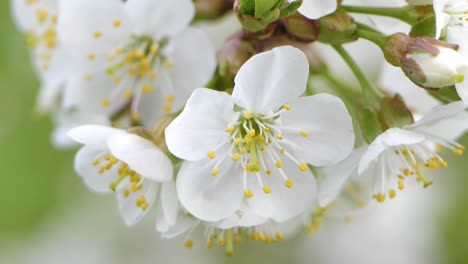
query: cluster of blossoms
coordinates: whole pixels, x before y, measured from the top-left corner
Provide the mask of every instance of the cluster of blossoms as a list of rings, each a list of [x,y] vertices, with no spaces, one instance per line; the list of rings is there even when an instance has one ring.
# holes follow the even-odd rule
[[[455,141],[468,129],[468,77],[468,0],[387,1],[387,7],[371,6],[366,1],[306,0],[291,1],[217,0],[12,0],[13,13],[19,27],[24,34],[42,84],[38,102],[38,110],[52,116],[56,123],[53,141],[59,147],[74,147],[82,145],[75,158],[75,170],[92,191],[103,194],[116,194],[119,212],[127,226],[136,225],[148,212],[155,211],[157,232],[164,238],[185,237],[185,247],[192,248],[195,229],[204,228],[207,247],[225,246],[227,254],[233,254],[233,244],[244,238],[270,243],[278,241],[304,227],[311,233],[320,227],[323,221],[338,216],[350,221],[350,214],[372,203],[393,199],[408,184],[421,184],[425,189],[433,183],[426,170],[448,167],[443,148],[461,156],[466,148]],[[364,39],[381,48],[384,68],[393,72],[379,87],[368,78],[342,44]],[[318,42],[332,46],[356,76],[360,90],[338,78],[340,74],[326,67],[327,54],[318,52],[314,44]],[[239,22],[227,29],[202,31],[204,20],[216,21],[234,12]],[[380,16],[392,17],[398,30],[388,35],[381,32]],[[233,31],[231,36],[220,41],[208,32]],[[427,108],[426,99],[432,100],[433,107]],[[395,85],[401,95],[391,90]],[[317,89],[319,81],[325,88]]]

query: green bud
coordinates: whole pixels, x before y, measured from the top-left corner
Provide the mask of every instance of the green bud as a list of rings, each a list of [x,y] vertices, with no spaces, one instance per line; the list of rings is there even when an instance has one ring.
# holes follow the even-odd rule
[[[242,65],[251,57],[257,53],[252,43],[246,40],[244,40],[242,34],[237,34],[231,38],[226,41],[221,49],[218,53],[219,70],[219,74],[224,77],[231,77],[235,76]]]
[[[283,19],[283,24],[289,36],[298,40],[306,42],[311,42],[317,40],[319,33],[319,29],[316,21],[306,18],[297,12]]]
[[[357,25],[351,16],[344,12],[336,12],[336,13],[323,17],[318,20],[317,21],[319,28],[320,35],[318,40],[321,42],[333,45],[337,45],[354,41],[358,39],[356,35]]]
[[[378,114],[372,109],[368,108],[364,108],[359,111],[358,112],[358,119],[364,140],[369,144],[373,142],[383,131],[378,118]]]
[[[412,124],[414,121],[411,111],[409,110],[401,96],[397,94],[392,98],[384,98],[381,103],[381,113],[383,121],[390,127],[402,127],[406,125]]]

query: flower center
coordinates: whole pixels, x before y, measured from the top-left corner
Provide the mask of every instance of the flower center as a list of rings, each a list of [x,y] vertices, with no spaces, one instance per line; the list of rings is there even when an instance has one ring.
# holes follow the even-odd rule
[[[40,66],[43,71],[47,71],[49,68],[50,62],[53,56],[53,51],[55,50],[57,43],[56,25],[57,23],[57,15],[53,14],[50,10],[40,7],[36,7],[39,3],[35,0],[27,0],[26,4],[35,10],[35,15],[36,21],[38,26],[33,29],[28,30],[25,35],[25,39],[26,43],[29,48],[34,49],[34,55]]]
[[[444,12],[451,16],[450,17],[449,25],[451,26],[466,27],[468,26],[468,1],[463,2],[459,1],[459,3],[451,4],[446,5]]]
[[[118,176],[117,179],[109,184],[110,189],[115,192],[120,185],[124,185],[123,188],[123,196],[128,199],[132,195],[136,195],[143,187],[143,178],[137,173],[133,170],[125,163],[121,161],[111,154],[109,153],[102,158],[98,157],[92,162],[94,166],[98,169],[98,173],[102,175],[105,173],[115,173],[114,171],[110,172],[114,167],[118,166],[117,173]],[[149,205],[145,196],[142,194],[137,197],[135,204],[138,207],[143,211],[147,211]],[[124,180],[128,179],[128,181]]]
[[[112,79],[115,87],[110,95],[102,99],[101,103],[103,107],[109,107],[113,101],[120,101],[122,100],[131,102],[131,116],[134,121],[139,121],[140,115],[137,110],[142,96],[152,93],[155,88],[155,82],[159,71],[163,68],[171,69],[173,65],[168,56],[169,52],[167,48],[168,40],[155,41],[152,37],[146,36],[133,36],[130,42],[124,46],[110,50],[104,59],[107,63],[106,72]],[[168,113],[172,112],[172,105],[175,99],[175,95],[172,90],[167,92],[166,102],[163,107],[164,112]],[[95,53],[89,53],[87,56],[88,60],[93,61],[99,59]],[[97,31],[93,35],[94,38],[98,39],[102,37],[104,33]],[[121,24],[120,20],[114,20],[114,27],[118,28]],[[93,80],[93,75],[88,73],[85,77],[86,80]],[[159,87],[166,89],[173,89],[170,87]]]
[[[279,124],[280,114],[291,109],[291,105],[284,105],[280,110],[270,115],[265,115],[255,114],[247,110],[243,111],[236,123],[228,126],[224,131],[230,135],[230,143],[229,155],[232,160],[239,163],[243,169],[243,182],[244,194],[246,198],[251,198],[254,194],[252,190],[247,186],[247,177],[252,174],[255,175],[258,182],[265,194],[269,194],[273,191],[271,187],[263,183],[262,177],[270,177],[275,171],[282,177],[285,187],[290,189],[294,186],[294,182],[287,174],[283,168],[283,163],[285,159],[289,160],[296,164],[299,172],[306,172],[309,168],[307,164],[298,160],[293,154],[288,151],[283,147],[287,140],[282,133]],[[212,171],[212,176],[217,176],[220,171],[219,165],[227,156],[227,155],[218,161]],[[216,156],[214,151],[208,151],[208,157],[213,160]],[[308,131],[301,130],[297,132],[304,137],[308,137]]]
[[[385,192],[384,187],[386,175],[386,166],[396,166],[400,169],[397,175],[397,190],[403,190],[405,186],[404,179],[414,175],[416,176],[416,181],[422,183],[424,188],[431,186],[432,182],[424,175],[421,169],[422,166],[434,170],[447,167],[448,163],[437,153],[437,150],[444,147],[452,150],[455,155],[462,155],[466,147],[455,142],[444,139],[431,135],[425,134],[429,140],[418,144],[398,146],[394,148],[394,155],[389,157],[384,158],[381,162],[382,166],[382,175],[380,191],[372,197],[379,202],[384,202],[387,196]],[[396,189],[390,189],[388,192],[388,197],[391,199],[396,196]],[[431,148],[431,145],[437,146],[437,148]]]

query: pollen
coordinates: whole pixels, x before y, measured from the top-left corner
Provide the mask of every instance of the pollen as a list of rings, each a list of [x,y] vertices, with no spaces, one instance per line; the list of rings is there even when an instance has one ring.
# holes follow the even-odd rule
[[[215,152],[213,150],[209,150],[207,155],[209,159],[214,159],[216,156]]]
[[[110,100],[108,98],[104,98],[103,100],[102,98],[101,105],[104,107],[109,107],[110,105]]]
[[[126,89],[125,91],[124,89],[123,95],[124,99],[130,99],[132,96],[132,91],[130,89]]]
[[[186,240],[184,244],[184,247],[188,249],[191,249],[193,246],[193,241],[189,239],[190,240]]]
[[[98,31],[97,31],[93,33],[93,37],[96,38],[100,38],[102,36],[102,32]]]
[[[172,107],[169,105],[165,105],[164,108],[164,112],[166,113],[170,113],[172,111]]]
[[[167,68],[172,68],[173,67],[173,63],[169,60],[165,60],[164,62],[164,66]]]
[[[386,199],[386,195],[383,193],[379,194],[377,194],[373,197],[380,203],[383,203]]]
[[[272,173],[272,171],[268,169],[264,172],[268,175],[271,175]]]
[[[231,133],[234,131],[234,126],[231,125],[229,126],[225,129],[225,132],[230,134]]]
[[[172,93],[170,96],[169,94],[166,98],[166,102],[171,103],[173,103],[175,99],[175,97]]]
[[[220,168],[216,167],[212,170],[211,175],[213,176],[217,176],[219,174],[220,170]]]
[[[139,113],[137,112],[132,112],[131,117],[132,120],[136,122],[137,121],[139,121],[141,117]]]
[[[159,49],[157,45],[156,44],[152,44],[150,48],[150,52],[153,54],[157,54]]]
[[[128,198],[130,195],[130,190],[126,189],[125,189],[123,193],[124,197],[124,198]]]
[[[396,194],[396,191],[394,189],[390,189],[392,190],[389,190],[389,195],[390,199],[391,199],[395,198]]]
[[[405,185],[403,181],[401,179],[398,183],[398,188],[399,190],[403,190],[405,187]]]
[[[117,20],[119,19],[113,21],[113,26],[117,28],[120,27],[122,22],[120,21],[122,20]]]
[[[276,137],[278,140],[283,140],[283,136],[279,134],[277,134]]]
[[[207,240],[207,248],[213,248],[214,244],[210,239],[208,242]]]
[[[462,146],[459,148],[454,148],[453,151],[455,155],[461,156],[463,153],[465,149],[465,148],[466,147]]]
[[[291,109],[291,105],[287,104],[286,104],[283,106],[286,111],[290,111]]]
[[[291,179],[287,179],[285,182],[285,186],[290,189],[294,186],[294,181]]]
[[[118,85],[119,84],[121,83],[121,78],[119,76],[115,76],[113,80],[114,84]]]
[[[234,153],[231,158],[232,158],[233,161],[238,161],[240,157],[240,154],[238,153]]]
[[[305,163],[300,163],[299,166],[299,170],[302,172],[304,172],[308,170],[308,165]]]
[[[309,133],[308,132],[304,130],[300,130],[300,132],[299,132],[301,136],[305,138],[308,137]]]
[[[278,168],[282,168],[282,160],[277,160],[275,164],[276,167]]]
[[[252,118],[252,112],[250,111],[245,111],[244,114],[245,118],[250,119]]]
[[[94,165],[92,166],[97,166],[99,164],[100,160],[99,159],[95,159],[92,164]]]
[[[278,151],[282,154],[286,153],[285,152],[285,149],[283,148],[282,148]]]
[[[146,84],[142,86],[142,92],[146,94],[151,93],[149,92],[153,91],[153,87],[154,88],[152,84]]]
[[[245,189],[244,192],[244,196],[249,199],[250,198],[252,198],[254,194],[253,191],[249,189]]]
[[[48,11],[44,9],[40,9],[38,10],[37,11],[36,16],[39,23],[44,23],[47,19],[49,15]]]
[[[97,56],[93,53],[89,53],[91,54],[88,54],[88,59],[90,60],[94,60],[96,57]]]
[[[263,192],[266,194],[270,194],[272,192],[271,187],[267,186],[264,186],[263,188]]]

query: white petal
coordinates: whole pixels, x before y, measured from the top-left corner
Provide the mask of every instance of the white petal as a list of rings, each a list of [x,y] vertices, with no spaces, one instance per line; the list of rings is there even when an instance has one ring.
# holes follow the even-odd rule
[[[286,188],[284,180],[278,169],[276,169],[275,164],[269,160],[266,161],[266,167],[272,171],[272,175],[261,175],[262,179],[264,185],[271,187],[272,192],[269,194],[265,194],[255,175],[248,175],[248,186],[254,193],[253,197],[246,200],[253,213],[266,218],[270,218],[279,222],[284,222],[303,213],[311,208],[316,200],[317,190],[316,182],[314,176],[309,170],[305,172],[301,172],[296,164],[288,159],[283,159],[283,170],[288,177],[294,181],[294,186],[291,188]]]
[[[179,203],[176,191],[175,182],[172,180],[162,183],[160,201],[166,223],[170,226],[173,226],[176,222],[179,209],[178,208]]]
[[[422,118],[418,121],[412,125],[405,127],[409,129],[424,125],[428,125],[436,123],[452,117],[465,110],[468,107],[465,105],[459,101],[460,102],[455,102],[445,105],[443,105],[435,107]]]
[[[178,34],[171,39],[167,49],[171,50],[168,57],[174,66],[168,70],[170,74],[175,93],[175,98],[174,107],[176,111],[181,108],[194,90],[199,87],[204,87],[212,77],[216,67],[216,52],[210,41],[204,33],[193,28],[189,28]]]
[[[159,182],[172,180],[173,172],[172,164],[168,157],[155,145],[151,142],[139,136],[128,133],[119,133],[111,136],[107,141],[108,147],[111,153],[117,158],[123,162],[128,164],[129,167],[145,178]]]
[[[454,102],[449,104],[440,106],[435,108],[420,120],[414,124],[404,128],[414,131],[422,132],[426,134],[433,135],[449,140],[453,140],[464,134],[468,129],[468,113],[464,110],[467,108],[463,102]]]
[[[53,0],[43,0],[35,2],[36,3],[29,4],[24,0],[10,0],[11,5],[12,13],[14,21],[17,25],[22,31],[26,31],[33,30],[42,26],[37,19],[37,10],[46,10],[50,16],[49,17],[56,15],[57,7],[57,1]]]
[[[457,84],[456,85],[456,89],[458,94],[464,103],[464,104],[468,106],[468,80],[465,80],[464,82]],[[464,73],[465,77],[466,78],[468,78],[468,72]]]
[[[156,227],[157,231],[161,233],[161,238],[166,239],[170,239],[178,236],[184,233],[192,228],[199,223],[199,221],[185,212],[179,211],[177,218],[177,222],[171,226],[167,225],[161,217],[157,217]],[[162,210],[159,206],[158,210],[157,215],[162,215]]]
[[[86,185],[94,192],[106,194],[107,193],[111,193],[112,191],[109,187],[110,183],[114,182],[119,177],[116,170],[117,166],[113,166],[112,169],[101,174],[98,173],[100,166],[102,166],[104,162],[103,158],[107,153],[106,149],[101,149],[90,147],[85,146],[78,151],[75,157],[74,166],[76,171],[80,176],[83,180]],[[92,164],[96,159],[100,159],[100,163],[96,166]]]
[[[359,161],[364,152],[366,151],[367,147],[361,147],[350,154],[347,158],[335,165],[330,167],[325,167],[324,171],[326,175],[325,179],[319,184],[318,193],[318,199],[320,207],[326,207],[335,200],[343,189],[346,183],[350,178],[353,174],[357,174],[357,169]]]
[[[177,177],[176,186],[177,184],[177,192],[181,203],[191,214],[200,219],[206,221],[217,221],[231,216],[240,208],[244,193],[242,187],[242,172],[239,164],[234,164],[229,157],[219,165],[220,171],[216,177],[210,175],[217,161],[205,160],[194,162],[184,162]]]
[[[61,40],[68,46],[85,50],[102,51],[113,52],[112,48],[116,48],[130,40],[130,24],[124,12],[124,4],[119,0],[62,0],[59,4],[59,11],[60,17],[58,23],[58,34]],[[119,20],[121,24],[118,28],[113,25],[115,20]],[[95,37],[96,32],[102,33],[101,37]]]
[[[146,128],[151,128],[166,114],[165,109],[166,104],[167,106],[167,100],[168,96],[172,96],[176,99],[183,98],[175,90],[170,76],[167,71],[159,71],[158,76],[154,82],[155,87],[150,93],[144,94],[140,98],[139,103],[138,101],[137,111],[140,115],[141,121]],[[171,106],[171,112],[175,112],[179,110],[183,105],[175,106],[174,102]]]
[[[75,127],[86,124],[93,124],[107,126],[111,126],[109,120],[105,117],[92,114],[93,115],[82,112],[76,111],[64,111],[66,110],[55,113],[53,116],[55,127],[52,136],[52,142],[55,147],[64,149],[76,146],[78,142],[76,142],[67,135],[68,131]]]
[[[233,98],[235,103],[240,106],[255,113],[269,114],[272,111],[276,110],[284,104],[289,103],[304,93],[309,73],[309,65],[306,57],[299,49],[289,46],[284,46],[254,56],[243,65],[236,76],[235,81],[235,87],[233,93]]]
[[[434,36],[438,39],[440,38],[444,28],[449,22],[450,20],[450,16],[444,12],[445,6],[447,4],[448,0],[435,0],[433,4],[433,8],[435,13],[436,21],[436,36]]]
[[[237,120],[239,114],[234,112],[232,99],[227,93],[215,91],[203,88],[198,88],[190,97],[184,110],[166,129],[166,142],[170,151],[178,157],[187,160],[194,161],[202,159],[207,156],[208,151],[212,150],[215,151],[220,145],[229,141],[229,134],[224,131],[229,124]]]
[[[329,14],[335,11],[337,7],[337,1],[333,0],[304,0],[302,5],[301,6],[298,10],[300,13],[310,19],[317,19],[324,16]]]
[[[360,174],[369,167],[372,162],[377,160],[378,156],[391,147],[403,145],[409,145],[418,143],[424,141],[425,137],[421,134],[398,128],[390,128],[376,138],[369,146],[366,152],[362,157],[360,161],[358,169],[358,173]]]
[[[104,126],[96,125],[85,125],[77,127],[70,130],[67,134],[70,138],[80,143],[85,145],[89,145],[95,148],[107,149],[106,143],[107,139],[116,134],[125,133],[123,130],[113,128]]]
[[[127,103],[123,96],[117,96],[114,98],[109,98],[113,91],[117,88],[114,83],[113,78],[103,71],[92,74],[92,80],[85,79],[85,75],[74,76],[68,80],[64,97],[64,107],[69,108],[75,108],[82,109],[85,111],[99,114],[110,115]],[[102,106],[103,99],[110,99],[110,105],[107,107]]]
[[[126,12],[131,19],[134,26],[133,33],[139,35],[150,35],[155,37],[158,39],[176,34],[187,27],[194,17],[195,11],[192,1],[188,0],[128,0],[125,6]]]
[[[159,184],[152,182],[148,180],[143,180],[141,184],[142,184],[142,188],[136,192],[130,192],[130,195],[126,198],[124,194],[125,190],[118,191],[117,196],[117,200],[120,214],[122,218],[127,226],[132,226],[139,222],[151,209],[156,199],[159,187]],[[137,201],[143,195],[148,205],[148,209],[144,210],[136,205]]]
[[[354,144],[354,135],[351,117],[342,101],[337,97],[327,94],[318,94],[318,95],[301,98],[291,105],[292,109],[281,114],[281,119],[283,128],[281,129],[286,143],[297,158],[304,162],[309,163],[315,166],[322,166],[334,164],[342,160],[352,151]],[[300,134],[301,129],[309,134],[305,137]]]
[[[240,209],[236,211],[236,213],[230,217],[221,221],[215,224],[217,227],[223,229],[228,229],[238,227],[249,227],[259,225],[264,223],[267,219],[263,217],[257,215],[247,206],[246,202],[243,202]]]

